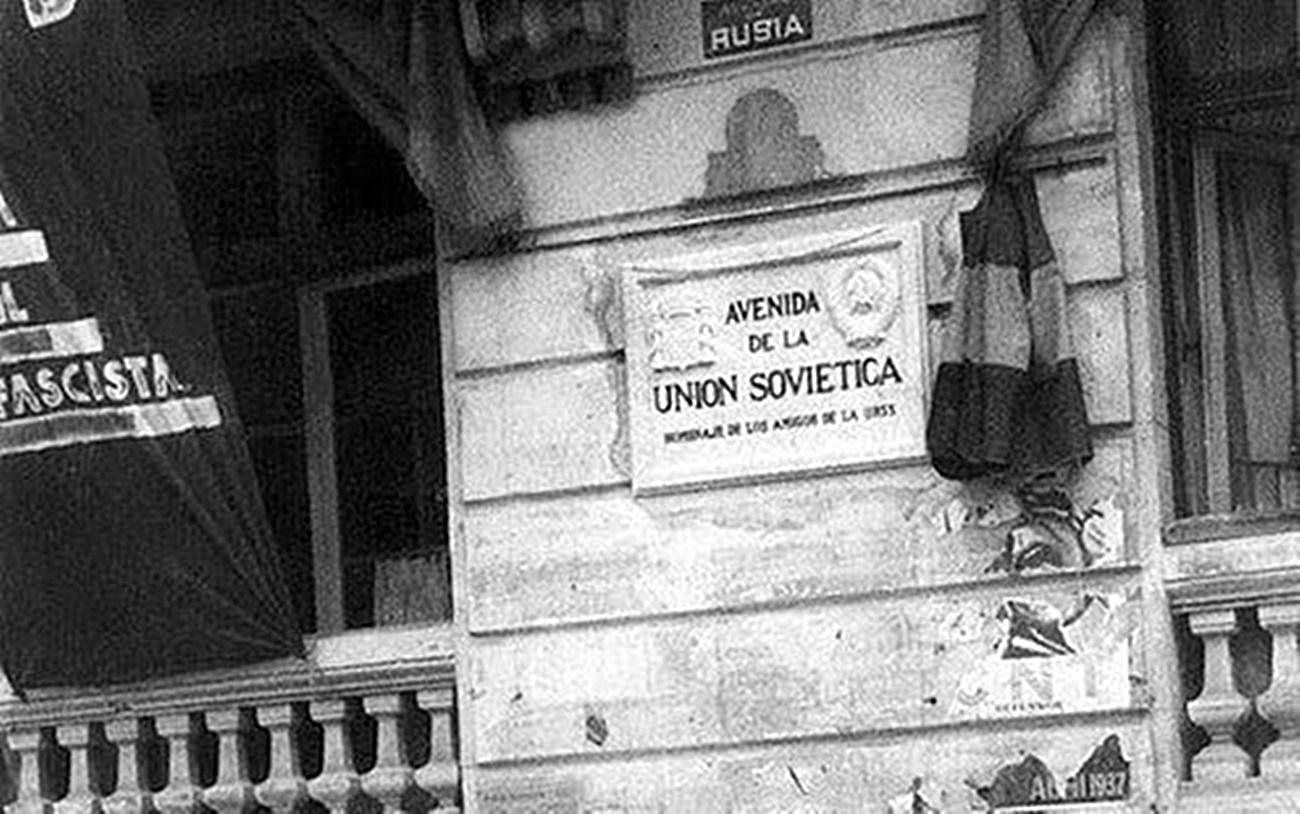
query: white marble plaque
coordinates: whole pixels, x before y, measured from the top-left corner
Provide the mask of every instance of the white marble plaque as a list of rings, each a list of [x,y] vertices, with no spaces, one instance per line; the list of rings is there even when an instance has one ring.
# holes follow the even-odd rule
[[[676,257],[623,270],[634,482],[637,492],[803,471],[857,467],[923,457],[928,356],[925,348],[922,233],[920,223],[905,223],[734,247]]]

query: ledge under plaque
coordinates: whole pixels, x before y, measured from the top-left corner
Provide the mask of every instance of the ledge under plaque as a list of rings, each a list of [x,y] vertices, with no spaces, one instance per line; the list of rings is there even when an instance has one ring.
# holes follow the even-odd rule
[[[927,384],[921,225],[910,222],[752,244],[668,258],[650,265],[622,269],[628,328],[627,354],[634,489],[639,492],[812,471],[849,468],[923,459]]]

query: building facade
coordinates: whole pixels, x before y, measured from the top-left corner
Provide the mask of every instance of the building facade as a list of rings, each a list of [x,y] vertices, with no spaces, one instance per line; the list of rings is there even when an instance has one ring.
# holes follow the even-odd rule
[[[1296,463],[1297,15],[1293,2],[1260,2],[1236,15],[1216,4],[1128,0],[1097,4],[1014,160],[1033,186],[1065,286],[1057,327],[1080,364],[1092,459],[1044,488],[1011,479],[945,480],[925,459],[925,413],[963,274],[962,220],[986,185],[964,158],[985,6],[977,1],[627,2],[626,55],[635,81],[622,101],[531,115],[503,126],[502,140],[526,202],[524,239],[496,254],[436,256],[416,195],[387,163],[350,167],[344,156],[380,151],[315,78],[268,85],[252,66],[301,49],[279,20],[211,21],[210,52],[165,48],[202,14],[153,18],[155,95],[263,486],[311,639],[309,660],[101,691],[43,691],[5,705],[15,810],[224,810],[361,807],[511,812],[1291,811],[1300,809],[1300,514]],[[233,64],[220,42],[247,44]]]

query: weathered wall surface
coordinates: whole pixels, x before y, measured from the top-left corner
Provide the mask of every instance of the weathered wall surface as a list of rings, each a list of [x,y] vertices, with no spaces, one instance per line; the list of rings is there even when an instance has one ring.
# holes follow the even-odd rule
[[[1144,385],[1131,374],[1148,329],[1132,299],[1138,283],[1131,133],[1124,127],[1127,20],[1107,9],[1092,22],[1049,107],[1030,129],[1030,159],[1047,223],[1067,280],[1070,327],[1080,359],[1098,455],[1069,488],[1075,507],[1104,510],[1095,526],[1114,551],[1087,555],[1067,532],[1039,523],[1064,556],[1061,565],[1010,576],[996,565],[1024,508],[994,489],[957,485],[916,464],[639,497],[632,494],[620,268],[713,248],[903,221],[922,222],[930,354],[937,354],[959,261],[955,216],[979,199],[979,184],[960,162],[973,82],[979,3],[858,3],[817,4],[812,42],[756,57],[706,63],[699,54],[698,3],[630,3],[640,90],[628,107],[530,121],[507,134],[527,192],[536,245],[512,256],[463,262],[452,271],[454,398],[459,412],[461,588],[456,612],[470,633],[462,706],[468,804],[482,811],[882,811],[920,779],[919,793],[943,811],[970,811],[997,770],[1033,753],[1064,783],[1108,735],[1116,734],[1133,769],[1129,806],[1142,811],[1155,796],[1146,709],[1142,486],[1145,457],[1137,422]],[[737,99],[759,88],[775,89],[797,110],[799,136],[815,138],[824,160],[810,183],[741,200],[703,200],[711,155],[727,151],[726,119]],[[1009,601],[1057,615],[1074,654],[1051,659],[999,659]]]

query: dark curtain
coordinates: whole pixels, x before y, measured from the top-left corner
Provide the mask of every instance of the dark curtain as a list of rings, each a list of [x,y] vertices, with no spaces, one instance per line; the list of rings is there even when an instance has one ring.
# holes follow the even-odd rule
[[[977,166],[984,167],[998,162],[1015,144],[1027,120],[1041,108],[1049,90],[1057,79],[1097,0],[988,0],[982,26],[968,137],[968,159]]]
[[[369,121],[405,159],[413,179],[434,208],[441,225],[445,251],[453,255],[485,251],[510,243],[522,222],[521,196],[505,155],[480,106],[468,71],[456,0],[290,0],[289,8],[318,58]]]
[[[459,0],[466,45],[486,112],[494,120],[503,121],[627,100],[633,91],[633,69],[626,53],[626,0]]]
[[[58,2],[0,4],[0,193],[6,202],[0,245],[0,661],[16,688],[108,684],[300,654],[302,646],[226,380],[140,69],[131,54],[130,31],[118,0],[65,0]]]

